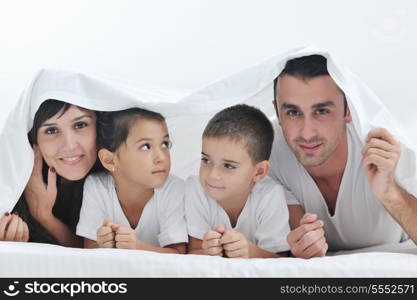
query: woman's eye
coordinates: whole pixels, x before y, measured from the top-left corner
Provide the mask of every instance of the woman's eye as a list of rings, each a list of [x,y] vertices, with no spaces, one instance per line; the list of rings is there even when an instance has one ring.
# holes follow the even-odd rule
[[[164,143],[163,141],[162,147],[164,148],[171,149],[172,145],[172,142],[170,141],[165,141]]]
[[[139,149],[144,150],[150,150],[151,146],[150,148],[150,144],[145,144],[139,147],[141,148]]]
[[[74,127],[77,129],[81,129],[86,127],[89,125],[85,122],[79,122],[75,123]]]
[[[45,134],[54,134],[58,133],[58,129],[55,127],[50,127],[45,129]]]
[[[225,163],[224,166],[226,169],[236,169],[236,166],[233,165],[228,163]]]

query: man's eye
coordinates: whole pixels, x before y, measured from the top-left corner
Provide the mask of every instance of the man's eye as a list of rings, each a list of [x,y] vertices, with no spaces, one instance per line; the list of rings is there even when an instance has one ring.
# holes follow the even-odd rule
[[[45,134],[54,134],[58,133],[58,129],[55,127],[50,127],[46,129],[45,130]]]
[[[315,112],[316,115],[323,115],[329,113],[329,110],[327,109],[317,109]]]
[[[77,129],[81,129],[86,127],[89,125],[85,122],[79,122],[75,123],[74,127]]]
[[[297,116],[301,114],[296,110],[288,110],[287,113],[287,115],[292,116]]]
[[[141,146],[140,147],[141,150],[150,150],[151,146],[150,148],[150,144],[146,143],[148,144],[145,144]]]
[[[226,169],[236,169],[236,166],[233,165],[228,163],[225,163],[224,166]]]
[[[164,141],[162,145],[163,148],[171,149],[172,147],[172,142],[170,141]]]

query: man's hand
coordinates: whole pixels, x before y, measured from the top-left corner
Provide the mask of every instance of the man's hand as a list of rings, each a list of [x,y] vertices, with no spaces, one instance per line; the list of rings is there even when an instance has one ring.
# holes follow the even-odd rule
[[[48,171],[48,184],[44,184],[42,173],[42,166],[43,162],[42,155],[38,147],[34,147],[35,161],[31,176],[25,188],[24,195],[28,205],[30,213],[35,219],[41,223],[46,219],[52,216],[52,209],[55,203],[57,194],[57,188],[56,183],[57,177],[55,169],[51,166]]]
[[[362,151],[363,159],[363,166],[365,169],[372,190],[375,196],[382,202],[386,199],[391,199],[398,191],[398,187],[394,179],[396,167],[400,157],[401,151],[400,145],[386,129],[378,128],[370,131],[366,139],[366,143]]]
[[[114,240],[115,238],[115,244],[116,248],[123,249],[140,249],[136,235],[136,232],[132,228],[118,224],[112,224],[111,227],[115,235]]]
[[[108,219],[106,218],[103,222],[102,226],[98,228],[97,233],[97,238],[96,242],[100,248],[114,248],[115,246],[115,235],[112,229],[112,222]]]
[[[291,249],[293,256],[301,258],[321,257],[325,255],[328,249],[328,245],[325,238],[324,234],[323,225],[323,221],[317,220],[317,216],[314,214],[307,213],[300,219],[300,226],[295,229],[288,234],[287,239]]]
[[[251,258],[251,252],[250,250],[251,246],[251,242],[240,232],[233,230],[227,230],[223,235],[220,240],[221,245],[222,245],[225,252],[225,256],[232,258]]]

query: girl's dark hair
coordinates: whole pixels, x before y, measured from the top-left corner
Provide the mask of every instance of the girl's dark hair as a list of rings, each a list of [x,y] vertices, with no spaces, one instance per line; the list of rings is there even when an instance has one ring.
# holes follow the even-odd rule
[[[57,175],[57,197],[52,210],[54,216],[67,225],[71,232],[75,233],[81,207],[83,191],[83,186],[85,178],[77,181],[66,182],[64,183],[61,177]],[[30,212],[23,193],[13,210],[28,224],[29,230],[29,241],[36,242],[58,244],[56,240],[38,221],[34,219]],[[28,132],[28,138],[31,145],[37,145],[37,133],[42,124],[47,120],[61,111],[60,116],[62,116],[72,105],[62,101],[50,99],[43,102],[40,106],[35,115],[32,129]],[[44,182],[47,183],[48,165],[43,161],[42,173]],[[97,161],[89,173],[100,171],[103,168],[97,159]]]
[[[125,142],[129,134],[129,132],[135,121],[140,118],[151,120],[156,120],[161,122],[165,122],[165,118],[159,113],[135,107],[129,109],[111,112],[99,112],[98,115],[97,127],[98,133],[98,148],[100,149],[104,148],[114,153],[119,147],[119,146]]]

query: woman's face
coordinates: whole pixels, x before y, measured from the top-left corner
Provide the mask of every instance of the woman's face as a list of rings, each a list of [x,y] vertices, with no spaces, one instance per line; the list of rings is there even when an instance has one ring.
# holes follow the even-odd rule
[[[63,115],[61,110],[51,118],[42,123],[37,132],[37,138],[38,146],[43,157],[49,167],[54,167],[57,173],[64,178],[72,181],[79,180],[85,177],[95,163],[97,157],[96,134],[96,117],[94,112],[71,105]]]

